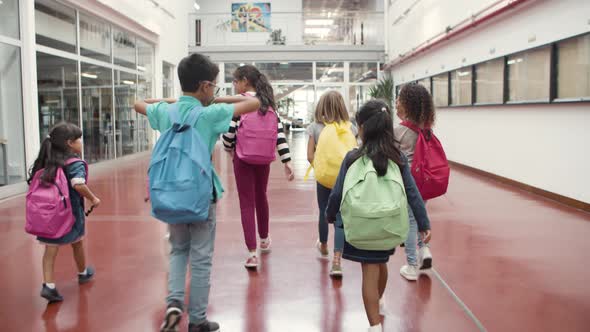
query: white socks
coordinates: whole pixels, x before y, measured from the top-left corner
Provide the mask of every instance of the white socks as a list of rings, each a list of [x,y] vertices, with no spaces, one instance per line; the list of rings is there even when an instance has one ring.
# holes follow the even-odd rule
[[[384,297],[379,300],[379,313],[382,315],[386,315],[386,305]]]
[[[381,324],[377,324],[379,325],[371,326],[368,331],[369,332],[383,332],[383,329]]]
[[[87,275],[87,268],[82,272],[78,273],[80,276],[84,276]]]
[[[51,289],[55,289],[56,288],[56,284],[54,283],[45,283],[45,286]]]

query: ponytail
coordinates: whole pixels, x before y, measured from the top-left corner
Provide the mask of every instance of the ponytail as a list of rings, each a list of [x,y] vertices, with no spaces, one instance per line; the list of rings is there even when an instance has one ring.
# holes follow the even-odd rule
[[[363,143],[354,159],[357,159],[363,155],[365,155],[371,159],[374,167],[379,176],[384,176],[387,172],[388,164],[390,160],[394,162],[399,166],[404,165],[400,150],[397,148],[393,128],[393,120],[391,111],[385,103],[379,100],[371,100],[362,106],[356,116],[357,123],[362,129],[362,134],[361,138]]]
[[[234,73],[234,78],[240,80],[245,78],[248,82],[256,91],[257,98],[260,100],[261,105],[260,110],[262,113],[266,113],[269,108],[276,109],[276,106],[274,98],[274,92],[272,87],[266,76],[259,71],[255,66],[249,65],[245,65],[236,69]]]

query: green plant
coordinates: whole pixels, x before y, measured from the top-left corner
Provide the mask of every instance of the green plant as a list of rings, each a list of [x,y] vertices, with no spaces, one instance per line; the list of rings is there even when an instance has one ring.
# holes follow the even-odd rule
[[[373,98],[379,99],[383,99],[388,105],[391,109],[393,108],[394,90],[394,84],[393,79],[389,78],[385,78],[380,81],[374,86],[369,89],[369,95]]]
[[[280,99],[277,103],[278,112],[283,116],[287,116],[291,107],[294,106],[295,102],[293,98],[289,97],[283,97],[285,98]]]

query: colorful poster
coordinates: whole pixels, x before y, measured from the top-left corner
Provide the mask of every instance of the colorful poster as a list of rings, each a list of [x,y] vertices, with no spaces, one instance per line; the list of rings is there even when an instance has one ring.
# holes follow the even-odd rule
[[[232,32],[271,32],[271,3],[233,3],[232,6],[232,23],[231,21]]]

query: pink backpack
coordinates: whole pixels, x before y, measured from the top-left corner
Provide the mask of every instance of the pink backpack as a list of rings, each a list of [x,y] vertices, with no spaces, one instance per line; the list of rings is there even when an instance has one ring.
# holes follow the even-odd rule
[[[34,175],[26,197],[26,224],[25,229],[27,233],[37,236],[52,239],[60,238],[69,232],[72,228],[75,222],[74,216],[69,193],[68,180],[64,170],[65,167],[75,162],[82,161],[86,169],[86,174],[88,174],[88,167],[85,161],[78,158],[70,158],[65,163],[64,167],[57,169],[54,184],[46,184],[41,179],[44,169],[37,171]]]
[[[269,107],[268,111],[264,115],[261,111],[246,114],[241,116],[239,127],[236,136],[236,154],[239,159],[249,164],[262,165],[266,165],[272,163],[276,158],[276,148],[278,133],[278,118],[273,109]]]
[[[413,123],[408,121],[404,121],[400,124],[414,130],[418,135],[411,167],[411,172],[423,199],[428,200],[445,194],[447,190],[450,174],[450,168],[442,145],[430,128],[420,128]]]

